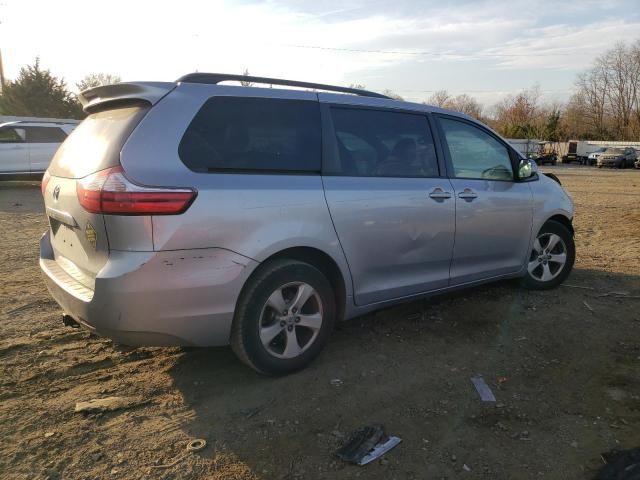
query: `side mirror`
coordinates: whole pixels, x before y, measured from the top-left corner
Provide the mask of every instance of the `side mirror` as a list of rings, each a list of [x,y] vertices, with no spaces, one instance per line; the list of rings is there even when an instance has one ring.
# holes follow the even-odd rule
[[[535,172],[534,162],[530,159],[522,159],[519,164],[518,171],[518,179],[522,180],[527,179],[533,176]]]

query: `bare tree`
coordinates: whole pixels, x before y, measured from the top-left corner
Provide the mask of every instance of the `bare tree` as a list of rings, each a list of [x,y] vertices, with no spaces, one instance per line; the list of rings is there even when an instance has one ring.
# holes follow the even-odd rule
[[[389,89],[385,89],[382,93],[386,96],[391,98],[395,100],[403,101],[404,99],[403,97]]]
[[[430,96],[426,103],[432,105],[443,108],[445,108],[448,101],[450,101],[451,97],[447,91],[448,90],[438,90]]]
[[[640,136],[640,40],[631,45],[619,43],[596,59],[592,67],[578,76],[576,83],[577,90],[570,103],[577,109],[581,110],[584,120],[591,126],[589,135],[599,138],[606,138],[612,136],[619,140],[636,139]]]
[[[605,120],[607,111],[607,76],[601,64],[598,64],[589,71],[579,75],[576,83],[578,90],[571,101],[581,110],[584,120],[589,122],[596,136],[602,138],[606,136],[607,129]]]
[[[482,118],[482,105],[473,97],[467,94],[461,94],[455,97],[452,97],[447,90],[438,90],[427,99],[426,103],[432,105],[442,108],[445,108],[461,112],[478,119]]]
[[[631,46],[629,58],[631,65],[631,87],[633,99],[633,109],[634,131],[636,138],[640,137],[640,38]]]
[[[474,98],[466,94],[462,94],[448,100],[443,107],[466,114],[477,119],[482,119],[482,105]]]
[[[502,134],[508,137],[515,138],[524,138],[528,139],[539,138],[544,129],[545,112],[541,107],[539,103],[541,93],[538,85],[531,88],[523,90],[515,95],[509,95],[499,102],[494,107],[493,126]]]
[[[118,83],[122,80],[118,75],[109,74],[105,73],[94,73],[85,76],[80,82],[76,83],[76,86],[80,92],[81,92],[90,88]]]

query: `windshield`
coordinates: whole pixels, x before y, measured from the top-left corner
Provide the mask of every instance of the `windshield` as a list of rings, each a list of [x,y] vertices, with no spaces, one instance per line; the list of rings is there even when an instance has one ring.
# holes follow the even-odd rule
[[[604,152],[608,154],[622,155],[623,154],[623,150],[618,148],[607,148]]]

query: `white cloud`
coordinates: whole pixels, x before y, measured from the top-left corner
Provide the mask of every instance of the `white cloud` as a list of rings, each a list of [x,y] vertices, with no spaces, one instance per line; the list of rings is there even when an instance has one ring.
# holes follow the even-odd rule
[[[640,38],[640,21],[626,22],[620,19],[606,19],[601,21],[579,26],[562,24],[529,29],[523,33],[522,37],[513,39],[498,47],[486,49],[484,52],[488,54],[505,55],[499,58],[498,66],[505,68],[543,68],[566,69],[585,68],[592,62],[595,57],[610,48],[617,42]]]
[[[193,70],[240,73],[247,67],[255,75],[282,77],[327,83],[366,83],[370,89],[390,88],[411,99],[420,101],[430,95],[429,91],[445,88],[455,93],[470,92],[488,102],[506,92],[510,93],[539,82],[544,91],[564,96],[573,83],[576,69],[586,68],[594,57],[619,39],[640,37],[640,18],[623,11],[622,5],[634,5],[627,0],[552,2],[541,0],[486,1],[452,3],[399,0],[393,3],[351,1],[348,6],[340,2],[295,1],[239,4],[220,0],[209,1],[185,0],[178,2],[115,0],[104,3],[70,0],[55,2],[48,0],[4,0],[0,5],[0,40],[7,78],[14,78],[21,67],[40,55],[43,66],[66,78],[71,85],[90,72],[106,72],[120,75],[124,80],[173,80]],[[367,50],[371,53],[299,47],[310,46]]]

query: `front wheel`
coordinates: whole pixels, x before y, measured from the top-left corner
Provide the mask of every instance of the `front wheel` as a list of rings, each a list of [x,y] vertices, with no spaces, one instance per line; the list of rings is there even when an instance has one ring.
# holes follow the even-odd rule
[[[573,237],[570,231],[562,224],[551,220],[546,223],[540,230],[533,244],[527,264],[527,271],[523,281],[525,287],[532,289],[549,289],[557,287],[567,278],[573,266],[575,258],[575,246]]]
[[[260,373],[271,375],[283,375],[306,367],[320,352],[327,342],[335,320],[335,297],[330,283],[322,273],[310,264],[294,260],[280,259],[264,265],[245,287],[238,302],[232,327],[231,340],[232,349],[242,361]]]

